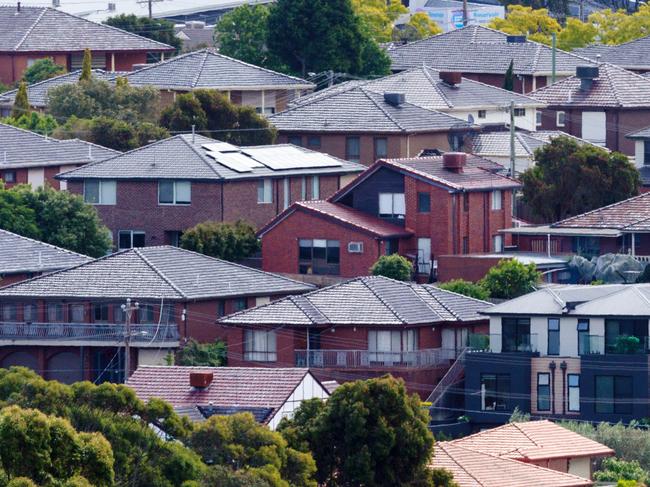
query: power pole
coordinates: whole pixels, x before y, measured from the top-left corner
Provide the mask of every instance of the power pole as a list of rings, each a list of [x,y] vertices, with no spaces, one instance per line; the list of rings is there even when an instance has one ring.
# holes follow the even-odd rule
[[[148,0],[148,18],[151,19],[152,19],[152,4],[153,0]]]
[[[511,100],[510,105],[510,177],[514,179],[515,177],[515,164],[516,160],[515,145],[515,104],[514,100]],[[516,215],[516,201],[515,190],[513,190],[512,195],[512,213],[513,219]]]
[[[552,35],[552,59],[551,57],[552,65],[552,75],[551,84],[555,83],[556,79],[556,56],[557,46],[556,48],[557,37],[555,32],[553,32]]]
[[[468,5],[467,0],[463,0],[463,25],[464,27],[468,25]]]
[[[131,298],[126,298],[126,304],[121,304],[121,308],[125,315],[125,333],[124,337],[125,357],[125,368],[124,381],[129,379],[131,366],[130,361],[130,352],[131,330],[131,324],[132,312],[139,309],[139,304],[137,301],[132,305]]]

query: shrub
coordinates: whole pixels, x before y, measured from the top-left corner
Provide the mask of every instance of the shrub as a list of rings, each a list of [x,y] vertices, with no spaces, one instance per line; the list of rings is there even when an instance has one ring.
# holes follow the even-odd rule
[[[488,299],[490,296],[488,291],[479,284],[461,279],[456,279],[441,283],[437,286],[442,289],[460,294],[477,299],[484,300]]]
[[[373,265],[370,269],[370,273],[375,276],[382,276],[401,281],[410,281],[413,270],[413,266],[409,260],[397,254],[385,255],[380,257]]]

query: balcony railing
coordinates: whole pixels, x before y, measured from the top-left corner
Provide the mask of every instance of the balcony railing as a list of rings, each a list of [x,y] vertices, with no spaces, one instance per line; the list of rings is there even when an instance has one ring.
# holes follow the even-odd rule
[[[579,335],[578,339],[579,343],[579,355],[607,354],[645,354],[650,353],[650,341],[649,337],[638,337],[627,335],[620,335],[614,339],[608,340],[602,335]]]
[[[444,365],[448,365],[450,361],[456,358],[456,350],[437,348],[403,352],[384,352],[361,350],[295,350],[295,366],[318,368],[389,368],[396,367],[417,368],[434,367]]]
[[[46,323],[0,322],[0,341],[10,340],[15,341],[77,341],[81,344],[85,342],[124,342],[126,335],[126,328],[125,324]],[[149,343],[179,342],[179,332],[176,324],[131,324],[130,341],[136,346]]]
[[[497,352],[538,352],[538,338],[537,334],[521,334],[514,336],[498,334],[469,334],[467,345],[470,351]]]

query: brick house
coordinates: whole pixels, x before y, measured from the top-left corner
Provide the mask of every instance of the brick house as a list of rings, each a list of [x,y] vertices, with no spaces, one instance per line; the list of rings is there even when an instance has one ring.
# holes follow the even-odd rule
[[[80,380],[121,381],[124,376],[124,359],[125,315],[121,308],[128,297],[139,304],[139,309],[132,314],[131,329],[131,363],[133,369],[142,364],[164,365],[164,357],[185,344],[190,337],[200,342],[214,341],[219,334],[214,322],[218,317],[291,294],[299,294],[313,289],[310,285],[174,247],[164,246],[128,250],[0,288],[0,366],[20,365],[30,367],[47,378],[69,383]]]
[[[11,187],[17,184],[27,183],[36,188],[46,184],[56,189],[66,189],[66,183],[55,179],[55,175],[61,172],[79,167],[91,162],[104,160],[119,154],[120,152],[98,145],[77,139],[62,140],[54,139],[12,126],[0,123],[0,178],[4,183],[5,187]]]
[[[363,86],[350,85],[346,88],[330,90],[324,95],[310,97],[303,103],[296,103],[286,110],[270,117],[270,121],[278,130],[278,141],[306,147],[344,159],[369,165],[381,158],[415,157],[424,149],[437,149],[441,151],[461,150],[467,134],[479,128],[465,120],[437,111],[428,109],[412,103],[405,93],[374,91]]]
[[[148,54],[160,56],[164,59],[165,54],[173,52],[174,48],[168,45],[106,25],[98,24],[52,8],[44,7],[25,7],[18,3],[17,7],[4,6],[0,7],[0,31],[3,35],[0,39],[0,83],[11,84],[21,79],[24,71],[33,64],[36,60],[49,57],[69,71],[81,68],[84,50],[90,49],[92,54],[93,67],[113,71],[130,71],[135,64],[146,63]]]
[[[180,235],[188,228],[205,221],[233,222],[243,218],[258,228],[285,209],[294,201],[329,197],[363,170],[363,166],[290,145],[259,146],[241,148],[198,135],[187,134],[175,136],[100,162],[58,175],[57,178],[67,182],[70,191],[84,196],[86,201],[95,205],[104,224],[111,230],[118,249],[150,245],[170,244],[177,245]]]
[[[400,282],[384,277],[369,276],[356,278],[299,296],[292,296],[225,317],[218,321],[223,337],[227,340],[229,365],[239,366],[308,367],[318,379],[342,382],[379,376],[389,373],[404,379],[410,392],[426,397],[447,370],[450,363],[464,347],[469,333],[486,333],[486,321],[478,315],[479,311],[491,307],[489,303],[439,289],[434,286]]]
[[[575,54],[588,58],[596,62],[601,62],[610,63],[633,72],[640,73],[645,73],[650,72],[650,36],[646,36],[618,45],[609,45],[597,44],[575,49],[571,52]]]
[[[461,254],[475,252],[501,251],[506,243],[499,230],[512,226],[511,207],[512,191],[520,186],[518,182],[493,172],[500,167],[489,161],[462,153],[448,153],[441,157],[379,160],[356,179],[325,202],[302,202],[294,204],[261,229],[263,266],[264,270],[296,275],[354,277],[367,274],[369,268],[381,255],[397,253],[413,260],[417,280],[429,281],[435,277],[437,256],[445,254]]]

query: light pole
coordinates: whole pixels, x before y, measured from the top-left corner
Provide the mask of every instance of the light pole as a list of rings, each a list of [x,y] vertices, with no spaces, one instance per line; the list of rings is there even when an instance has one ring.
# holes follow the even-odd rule
[[[121,308],[125,315],[125,328],[126,328],[124,337],[125,355],[125,374],[124,381],[128,380],[130,373],[130,351],[131,329],[131,322],[132,312],[139,309],[139,305],[138,301],[132,304],[131,298],[126,298],[126,304],[122,304]]]

